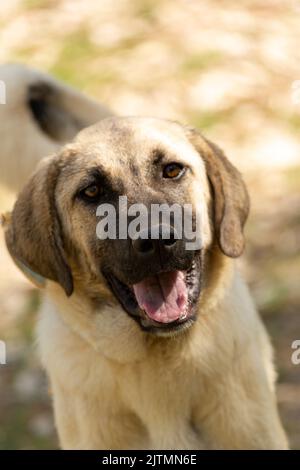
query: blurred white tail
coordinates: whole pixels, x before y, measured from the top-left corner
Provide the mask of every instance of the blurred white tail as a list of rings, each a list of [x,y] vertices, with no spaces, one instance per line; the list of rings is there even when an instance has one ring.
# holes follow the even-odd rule
[[[112,114],[108,109],[92,99],[46,74],[19,64],[8,64],[0,66],[0,80],[5,91],[6,100],[0,104],[0,184],[6,185],[11,191],[16,192],[20,190],[29,176],[33,171],[41,158],[55,152],[61,146],[72,139],[78,131]]]

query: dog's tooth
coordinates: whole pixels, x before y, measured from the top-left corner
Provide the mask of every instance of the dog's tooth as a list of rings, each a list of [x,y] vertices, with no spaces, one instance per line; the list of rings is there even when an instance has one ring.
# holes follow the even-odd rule
[[[180,317],[179,320],[182,320],[186,318],[187,314],[186,310]]]

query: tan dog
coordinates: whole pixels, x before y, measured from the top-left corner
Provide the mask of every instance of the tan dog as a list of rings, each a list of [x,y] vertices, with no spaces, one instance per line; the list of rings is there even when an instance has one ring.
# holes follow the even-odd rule
[[[66,146],[58,155],[45,159],[20,194],[6,228],[6,240],[9,251],[20,267],[43,284],[46,278],[47,297],[42,308],[38,331],[42,360],[50,379],[53,392],[56,422],[62,447],[92,449],[286,449],[287,441],[278,416],[274,387],[275,377],[269,340],[246,287],[237,270],[233,259],[242,254],[244,243],[242,230],[248,214],[248,196],[240,175],[218,148],[195,131],[167,121],[143,118],[108,118],[80,133],[74,142]],[[188,203],[201,206],[202,250],[185,251],[183,240],[148,238],[146,244],[133,240],[101,240],[96,237],[96,208],[102,202],[116,205],[119,195],[126,195],[130,203]]]

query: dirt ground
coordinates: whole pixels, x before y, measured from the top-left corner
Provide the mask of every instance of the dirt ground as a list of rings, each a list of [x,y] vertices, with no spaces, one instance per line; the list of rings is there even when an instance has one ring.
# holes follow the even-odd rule
[[[216,141],[243,173],[249,187],[252,203],[251,215],[246,231],[247,249],[240,263],[273,341],[278,371],[278,398],[281,415],[293,449],[300,449],[300,366],[293,365],[291,359],[293,341],[300,338],[300,298],[299,279],[300,257],[300,138],[300,86],[300,0],[245,0],[238,2],[230,0],[136,0],[14,0],[0,3],[0,62],[21,61],[47,71],[99,99],[120,115],[150,115],[175,119],[201,128],[209,138]],[[0,449],[56,448],[58,444],[53,423],[47,384],[35,351],[34,329],[40,294],[24,280],[8,258],[1,235],[0,244],[0,340],[6,340],[8,363],[0,366]],[[6,189],[0,188],[0,210],[9,209],[14,198]]]

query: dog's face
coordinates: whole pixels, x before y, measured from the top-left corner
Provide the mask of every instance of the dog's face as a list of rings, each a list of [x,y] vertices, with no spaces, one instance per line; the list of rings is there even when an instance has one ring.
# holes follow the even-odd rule
[[[101,302],[117,303],[146,331],[167,335],[185,329],[194,322],[205,273],[205,254],[216,241],[225,255],[232,257],[239,256],[243,249],[243,228],[248,212],[248,197],[240,175],[225,158],[220,150],[195,131],[169,121],[141,118],[109,118],[81,132],[73,143],[69,145],[58,155],[45,160],[19,196],[12,215],[12,222],[6,232],[6,240],[10,252],[17,261],[44,277],[60,283],[68,295],[72,295],[73,289],[81,289],[83,294]],[[151,207],[162,204],[192,207],[192,225],[195,229],[195,215],[200,213],[200,246],[188,250],[184,229],[179,237],[173,216],[167,224],[151,217]],[[139,237],[133,236],[127,231],[135,213],[129,210],[125,219],[120,204],[120,196],[123,201],[126,195],[127,210],[135,204],[143,204],[149,215],[146,226],[139,226]],[[100,206],[114,208],[116,232],[106,238],[97,236],[99,219],[97,210]],[[123,236],[119,231],[122,222]]]

